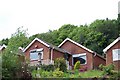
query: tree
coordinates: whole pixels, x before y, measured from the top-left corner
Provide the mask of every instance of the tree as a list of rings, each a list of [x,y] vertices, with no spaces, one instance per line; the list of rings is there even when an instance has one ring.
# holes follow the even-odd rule
[[[73,32],[69,34],[69,37],[73,40],[83,45],[84,45],[85,39],[86,41],[86,36],[89,32],[89,27],[88,29],[87,25],[81,25],[81,26],[76,28],[72,31]]]
[[[8,51],[14,51],[16,52],[17,51],[19,47],[26,47],[29,42],[29,39],[28,39],[26,30],[22,30],[22,26],[21,28],[20,26],[14,34],[13,33],[10,39],[9,38],[9,42],[7,48]],[[8,49],[9,49],[10,50],[8,50]]]
[[[68,35],[71,34],[74,29],[78,27],[77,26],[69,24],[66,24],[64,25],[60,28],[59,27],[58,33],[59,31],[59,35],[58,39],[60,43],[59,44],[65,39],[70,36]]]
[[[106,42],[106,40],[102,33],[94,31],[90,31],[87,35],[86,33],[86,38],[87,38],[84,43],[85,46],[90,49],[96,52],[101,55],[103,54],[103,51],[101,50],[103,50],[106,45],[107,47]],[[104,46],[104,47],[103,48],[103,46]]]
[[[97,52],[97,53],[102,55],[103,51],[103,49],[107,46],[119,36],[120,32],[119,30],[120,26],[119,27],[120,21],[120,13],[117,20],[113,19],[111,20],[107,18],[108,19],[98,20],[98,19],[93,22],[89,25],[83,25],[77,26],[69,24],[66,24],[62,26],[57,30],[49,30],[48,32],[34,35],[29,38],[32,39],[30,38],[35,39],[33,38],[37,37],[45,41],[55,45],[58,46],[64,39],[68,37],[84,46],[85,46],[92,50]]]
[[[12,78],[16,76],[17,76],[17,72],[19,72],[20,71],[22,67],[21,62],[18,55],[19,54],[18,51],[18,47],[22,46],[20,47],[22,47],[26,46],[28,39],[26,35],[26,33],[23,29],[22,31],[21,28],[18,28],[16,32],[13,34],[12,35],[12,36],[9,40],[8,44],[7,49],[6,48],[4,52],[3,50],[1,57],[2,55],[2,77],[5,78]]]
[[[18,72],[20,68],[20,62],[18,60],[18,56],[16,56],[16,53],[11,53],[10,51],[6,51],[2,53],[2,78],[14,78],[12,77],[16,76],[16,72]]]
[[[117,20],[109,20],[108,18],[105,20],[97,20],[92,23],[91,22],[89,29],[91,30],[87,35],[87,39],[89,40],[86,40],[86,46],[90,46],[87,48],[89,48],[99,53],[100,54],[102,54],[102,50],[114,40],[117,38],[119,33],[118,32]],[[92,46],[91,44],[92,42]]]
[[[120,12],[118,15],[117,21],[118,31],[120,37]]]

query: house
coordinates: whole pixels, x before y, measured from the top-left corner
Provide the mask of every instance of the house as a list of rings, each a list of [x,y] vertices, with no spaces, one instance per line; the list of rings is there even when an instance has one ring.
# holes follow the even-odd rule
[[[102,51],[106,54],[106,65],[113,64],[115,65],[115,69],[117,70],[120,69],[120,37],[119,37],[115,40]]]
[[[44,41],[37,38],[36,38],[24,49],[23,53],[24,51],[27,60],[30,60],[30,64],[31,66],[35,65],[35,66],[39,64],[39,63],[48,65],[49,64],[53,64],[55,59],[58,58],[62,57],[65,58],[65,54],[67,54],[67,58],[69,58],[70,55],[71,57],[70,53],[63,49],[59,48],[58,47],[48,43]],[[69,62],[67,60],[69,59],[66,59],[66,62],[69,68]]]
[[[4,44],[2,45],[0,45],[0,52],[1,52],[8,47]]]
[[[101,64],[105,65],[105,61],[106,61],[104,58],[93,51],[76,42],[68,38],[66,38],[58,47],[66,50],[70,52],[72,56],[71,55],[69,59],[70,65],[70,67],[71,65],[73,69],[74,64],[78,61],[80,61],[82,69],[83,68],[87,68],[85,69],[89,70],[93,69],[98,68],[99,65]]]

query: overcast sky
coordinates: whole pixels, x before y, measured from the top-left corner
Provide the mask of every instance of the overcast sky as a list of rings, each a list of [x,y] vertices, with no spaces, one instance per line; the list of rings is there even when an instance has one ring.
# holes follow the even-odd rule
[[[50,30],[54,30],[60,28],[62,25],[67,24],[81,25],[82,24],[89,24],[95,20],[98,19],[107,19],[105,18],[113,19],[117,19],[118,9],[118,1],[120,0],[0,0],[0,40],[2,40],[4,38],[10,37],[12,33],[14,33],[18,27],[24,26],[24,29],[28,29],[28,32],[29,36],[34,34],[46,32],[50,29]]]

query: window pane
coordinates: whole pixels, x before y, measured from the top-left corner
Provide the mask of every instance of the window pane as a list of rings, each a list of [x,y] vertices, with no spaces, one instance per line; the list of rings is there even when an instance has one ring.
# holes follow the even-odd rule
[[[80,56],[79,59],[81,64],[86,64],[86,56]]]
[[[116,49],[112,50],[113,57],[113,61],[120,60],[120,49]]]
[[[38,60],[39,59],[38,54],[37,52],[33,52],[35,53],[30,53],[30,59],[33,60]]]
[[[82,56],[75,57],[73,58],[74,62],[74,64],[78,61],[80,61],[80,64],[86,64],[86,55]]]

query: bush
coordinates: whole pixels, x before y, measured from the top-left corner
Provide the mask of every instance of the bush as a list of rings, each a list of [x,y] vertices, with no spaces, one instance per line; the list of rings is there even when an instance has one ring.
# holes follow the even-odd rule
[[[102,64],[100,64],[99,67],[100,70],[103,70],[104,65]]]
[[[41,78],[48,77],[52,77],[52,71],[47,71],[40,69],[38,70],[33,70],[32,73],[33,78]]]
[[[120,76],[120,71],[116,72],[114,72],[113,76],[112,74],[110,78],[113,78],[115,80],[119,80]]]
[[[74,66],[74,70],[79,69],[80,69],[80,61],[77,61]]]
[[[114,70],[114,66],[115,65],[111,64],[107,66],[105,66],[101,64],[100,66],[99,64],[99,68],[104,71],[102,72],[105,74],[111,75],[112,74],[113,74],[112,70]]]
[[[63,76],[64,73],[63,72],[58,69],[60,68],[57,68],[53,73],[53,77],[63,77],[64,75]]]
[[[54,62],[55,68],[59,68],[60,70],[61,71],[66,72],[67,71],[67,67],[66,62],[64,58],[59,58],[55,59],[55,64]]]
[[[36,66],[35,66],[28,66],[28,68],[31,72],[38,69],[37,68]]]
[[[42,69],[46,71],[54,71],[54,65],[50,64],[51,65],[42,65],[41,68]]]
[[[42,71],[41,75],[40,76],[44,78],[45,77],[52,77],[52,71],[47,72],[49,71]]]

